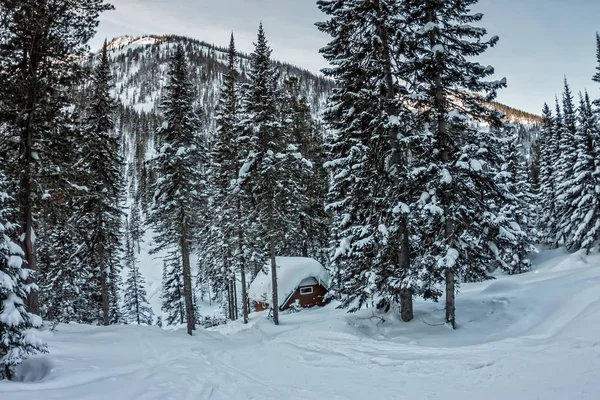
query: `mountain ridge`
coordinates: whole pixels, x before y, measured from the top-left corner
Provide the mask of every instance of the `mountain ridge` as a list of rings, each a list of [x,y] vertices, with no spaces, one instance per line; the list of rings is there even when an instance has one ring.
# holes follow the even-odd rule
[[[172,43],[179,42],[195,44],[199,48],[213,53],[213,57],[224,66],[225,57],[227,52],[227,48],[195,38],[185,36],[170,34],[159,35],[155,34],[137,36],[123,35],[112,38],[107,44],[108,50],[113,53],[130,49],[158,46],[167,43]],[[490,107],[505,114],[507,122],[516,123],[524,125],[536,125],[541,123],[541,116],[521,110],[499,102],[490,102]],[[317,80],[326,93],[330,91],[334,84],[327,78],[319,74],[287,62],[279,60],[273,60],[273,63],[283,69],[292,69],[295,75],[309,76]],[[318,105],[314,100],[310,105],[314,108],[320,109],[324,107],[325,98],[321,98]],[[238,51],[238,57],[242,60],[250,60],[249,54]],[[241,80],[245,81],[245,69],[242,67],[241,76]]]

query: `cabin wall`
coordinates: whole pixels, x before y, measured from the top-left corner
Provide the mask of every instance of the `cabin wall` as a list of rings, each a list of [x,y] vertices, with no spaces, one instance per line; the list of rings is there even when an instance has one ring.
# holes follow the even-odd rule
[[[304,295],[300,293],[300,287],[296,289],[296,290],[293,294],[283,306],[282,309],[288,309],[298,298],[300,305],[304,308],[309,308],[315,306],[321,306],[325,304],[324,301],[325,296],[327,293],[327,289],[319,284],[309,286],[302,286],[305,287],[313,287],[313,293]]]

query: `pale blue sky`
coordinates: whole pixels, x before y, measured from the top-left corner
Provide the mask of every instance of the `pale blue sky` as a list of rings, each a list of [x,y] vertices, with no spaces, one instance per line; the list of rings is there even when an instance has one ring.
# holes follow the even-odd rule
[[[481,0],[475,9],[485,14],[483,25],[490,34],[500,36],[500,44],[482,57],[481,62],[495,66],[498,77],[507,77],[509,87],[500,92],[499,100],[511,106],[539,114],[544,101],[553,102],[554,94],[562,92],[562,77],[566,74],[574,92],[587,88],[594,97],[600,97],[600,88],[590,80],[596,68],[595,47],[595,32],[600,30],[600,0]],[[240,51],[251,51],[258,23],[262,20],[273,50],[273,57],[316,71],[326,65],[317,50],[329,39],[316,30],[313,23],[324,18],[316,6],[316,0],[113,0],[116,10],[102,15],[98,34],[91,43],[93,48],[99,48],[103,39],[126,34],[130,35],[171,33],[185,35],[224,46],[228,43],[229,33],[234,30]]]

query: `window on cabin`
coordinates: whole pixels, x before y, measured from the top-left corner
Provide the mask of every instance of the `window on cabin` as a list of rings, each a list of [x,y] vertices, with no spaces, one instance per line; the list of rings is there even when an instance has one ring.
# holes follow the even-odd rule
[[[300,293],[301,295],[305,295],[312,294],[313,292],[313,287],[304,287],[300,288]]]

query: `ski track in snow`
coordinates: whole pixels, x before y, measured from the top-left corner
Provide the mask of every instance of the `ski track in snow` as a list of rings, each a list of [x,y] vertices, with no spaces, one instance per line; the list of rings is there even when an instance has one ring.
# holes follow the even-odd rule
[[[31,358],[29,364],[51,360],[52,371],[39,382],[0,382],[0,400],[30,399],[41,395],[46,399],[148,399],[236,399],[280,399],[305,400],[323,397],[330,399],[509,399],[514,400],[597,399],[600,392],[600,255],[567,254],[564,250],[543,251],[535,260],[536,269],[530,273],[508,277],[501,276],[495,281],[464,285],[457,297],[458,330],[453,331],[443,324],[442,304],[415,301],[415,320],[402,324],[394,314],[384,315],[386,321],[378,324],[370,308],[351,315],[335,308],[335,304],[294,314],[282,315],[280,327],[273,326],[264,313],[253,313],[247,326],[238,321],[207,330],[199,329],[192,338],[182,329],[163,330],[156,327],[124,326],[97,327],[73,324],[59,325],[57,333],[41,332],[50,347],[51,355]]]

